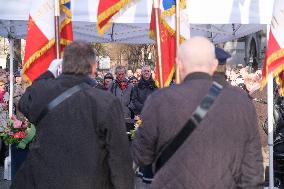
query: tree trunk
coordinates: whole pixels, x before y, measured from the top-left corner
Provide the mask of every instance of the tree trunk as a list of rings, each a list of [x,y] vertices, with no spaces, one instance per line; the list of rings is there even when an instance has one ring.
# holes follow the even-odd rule
[[[18,69],[19,66],[21,69],[22,65],[21,49],[21,39],[14,39],[14,59],[13,63],[14,67],[13,68],[15,73]],[[8,68],[9,70],[10,62],[10,54],[8,54],[6,62],[6,68]]]

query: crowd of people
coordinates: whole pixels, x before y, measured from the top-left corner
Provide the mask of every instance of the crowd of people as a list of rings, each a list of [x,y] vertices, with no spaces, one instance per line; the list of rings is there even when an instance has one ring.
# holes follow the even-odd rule
[[[134,73],[123,66],[117,66],[113,73],[97,72],[97,62],[96,55],[91,45],[83,42],[74,42],[65,48],[63,60],[54,60],[46,71],[28,87],[23,86],[19,73],[15,74],[16,85],[14,97],[15,101],[15,113],[23,115],[32,123],[36,125],[37,132],[34,140],[30,147],[29,155],[21,167],[12,183],[11,189],[54,188],[67,189],[78,188],[123,189],[134,188],[138,189],[147,188],[157,189],[164,188],[209,188],[227,189],[232,188],[263,188],[263,164],[257,118],[251,95],[258,90],[261,78],[259,70],[250,74],[248,67],[230,68],[226,63],[230,55],[222,49],[216,48],[207,39],[200,37],[195,37],[183,43],[179,48],[176,61],[179,65],[182,82],[160,90],[155,83],[153,70],[149,65],[145,65]],[[194,123],[192,131],[168,157],[160,157],[164,150],[176,140],[176,136],[187,126],[188,121]],[[212,103],[212,107],[203,110],[208,114],[198,115],[198,107],[204,108],[202,102],[212,89],[212,81],[217,81],[220,91]],[[8,89],[7,73],[3,72],[4,78],[0,70],[0,100],[4,98],[4,94]],[[142,123],[136,132],[133,141],[130,135],[136,121],[141,119]],[[160,158],[165,159],[163,165],[157,169],[157,162]],[[62,65],[62,74],[58,75],[57,68]]]

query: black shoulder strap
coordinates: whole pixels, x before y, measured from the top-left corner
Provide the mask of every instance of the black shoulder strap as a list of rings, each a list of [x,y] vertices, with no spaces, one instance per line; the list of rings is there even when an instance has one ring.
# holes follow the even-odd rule
[[[72,87],[68,89],[62,93],[54,99],[42,110],[38,119],[36,123],[37,124],[51,111],[65,100],[70,97],[74,94],[80,91],[85,89],[90,88],[90,86],[84,82],[84,83],[79,84]]]
[[[191,134],[198,125],[203,119],[214,102],[220,93],[223,87],[223,86],[215,82],[214,81],[208,93],[203,99],[191,116],[190,118],[185,125],[179,132],[171,142],[170,144],[166,146],[166,148],[162,151],[157,159],[155,167],[155,172],[157,172],[172,156]]]

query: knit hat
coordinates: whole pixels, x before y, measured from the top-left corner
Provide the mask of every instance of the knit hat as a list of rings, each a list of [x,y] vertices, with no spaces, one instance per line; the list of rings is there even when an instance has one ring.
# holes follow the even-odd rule
[[[104,79],[112,79],[113,81],[114,78],[112,74],[111,73],[107,73],[104,77]]]

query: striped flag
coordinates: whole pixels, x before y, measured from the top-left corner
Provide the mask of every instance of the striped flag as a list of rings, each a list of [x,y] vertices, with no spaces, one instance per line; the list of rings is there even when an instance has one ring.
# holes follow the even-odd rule
[[[60,30],[60,36],[61,52],[63,52],[65,46],[69,45],[73,40],[72,20],[71,4],[71,0],[61,0],[60,2],[61,18],[60,16],[61,21]]]
[[[105,32],[111,25],[110,20],[111,22],[112,17],[120,11],[128,4],[132,1],[130,0],[100,0],[99,2],[97,14],[97,30],[99,34],[104,34]]]
[[[176,45],[175,20],[175,0],[160,0],[160,27],[161,39],[162,57],[163,77],[164,87],[168,86],[172,80],[175,70]],[[186,5],[186,0],[180,0],[180,7],[181,9],[180,14],[181,22],[180,27],[181,42],[188,38],[190,34],[190,29],[188,24],[186,15],[185,11]],[[155,29],[156,31],[154,8],[151,15],[150,30],[150,37],[153,38],[155,37]],[[159,67],[156,63],[156,82],[159,87]]]
[[[54,0],[37,0],[33,1],[29,16],[28,27],[25,52],[23,66],[22,74],[25,80],[30,83],[47,70],[52,60],[56,58],[55,43],[55,37],[54,14]],[[72,15],[70,9],[70,0],[60,0],[60,7],[62,12],[60,32],[61,38],[60,45],[61,43],[61,50],[63,50],[64,46],[70,43],[73,39],[71,17]]]
[[[262,88],[266,85],[268,78],[268,74],[272,73],[276,80],[276,82],[279,86],[280,91],[279,91],[282,96],[284,95],[284,40],[284,6],[284,1],[280,0],[275,0],[273,15],[270,28],[269,39],[265,56],[265,58],[262,71]]]

